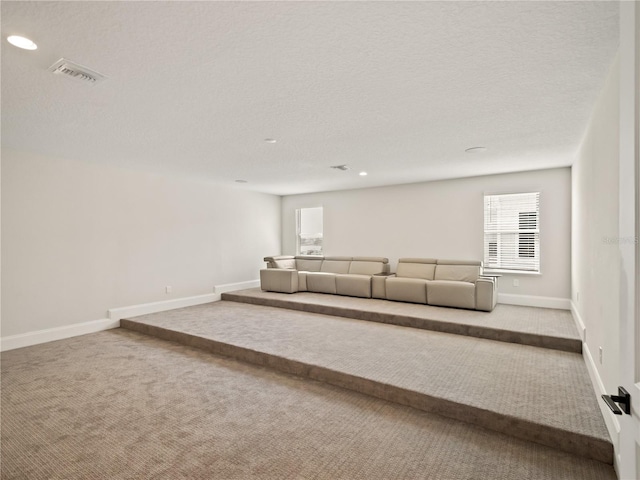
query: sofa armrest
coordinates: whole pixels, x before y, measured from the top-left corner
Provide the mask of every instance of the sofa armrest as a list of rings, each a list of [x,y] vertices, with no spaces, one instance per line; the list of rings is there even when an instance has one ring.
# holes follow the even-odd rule
[[[497,302],[497,282],[494,278],[486,277],[479,277],[476,282],[476,290],[475,294],[476,298],[476,310],[491,312],[495,307]]]
[[[261,290],[285,293],[294,293],[298,291],[298,273],[296,270],[275,268],[260,269],[260,274]]]
[[[395,274],[385,273],[380,273],[372,275],[372,283],[371,290],[372,298],[386,299],[386,279],[390,277],[395,277]]]
[[[267,268],[280,268],[295,269],[295,257],[290,255],[280,255],[278,256],[268,256],[263,259],[267,264]]]

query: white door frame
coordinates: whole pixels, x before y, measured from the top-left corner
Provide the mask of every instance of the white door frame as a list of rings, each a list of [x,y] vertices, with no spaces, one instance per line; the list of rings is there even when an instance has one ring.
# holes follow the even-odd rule
[[[620,6],[620,120],[619,185],[619,245],[620,263],[620,363],[619,382],[631,395],[631,415],[619,415],[620,429],[615,465],[620,480],[633,480],[640,477],[640,352],[640,318],[639,314],[640,294],[640,269],[639,223],[638,216],[640,212],[638,169],[640,133],[639,111],[640,65],[640,5],[634,1],[621,1]]]

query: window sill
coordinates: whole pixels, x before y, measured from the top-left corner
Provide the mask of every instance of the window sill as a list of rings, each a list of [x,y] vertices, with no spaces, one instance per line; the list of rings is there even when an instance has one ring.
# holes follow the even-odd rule
[[[519,270],[497,269],[492,269],[484,268],[482,273],[491,274],[499,274],[506,275],[504,274],[524,275],[528,275],[537,276],[541,275],[541,272],[527,271]]]

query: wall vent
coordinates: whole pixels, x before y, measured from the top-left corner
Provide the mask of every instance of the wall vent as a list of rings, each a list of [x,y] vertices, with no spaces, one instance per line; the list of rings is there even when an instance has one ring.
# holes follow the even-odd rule
[[[106,76],[99,73],[88,68],[65,59],[63,58],[54,63],[48,70],[55,74],[64,75],[79,81],[90,84],[95,84],[107,78]]]

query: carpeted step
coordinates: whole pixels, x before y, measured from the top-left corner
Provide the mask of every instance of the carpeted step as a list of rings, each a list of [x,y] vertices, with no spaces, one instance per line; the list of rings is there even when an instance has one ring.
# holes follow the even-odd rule
[[[369,299],[305,292],[290,294],[263,291],[256,288],[222,294],[223,300],[282,308],[423,329],[560,350],[581,353],[582,344],[570,312],[565,310],[548,309],[498,304],[493,312],[484,312],[406,303],[375,299]]]
[[[223,301],[122,320],[122,327],[203,349],[210,352],[324,382],[390,401],[464,421],[506,434],[607,463],[612,463],[613,449],[582,358],[579,354],[463,336],[282,309]]]

